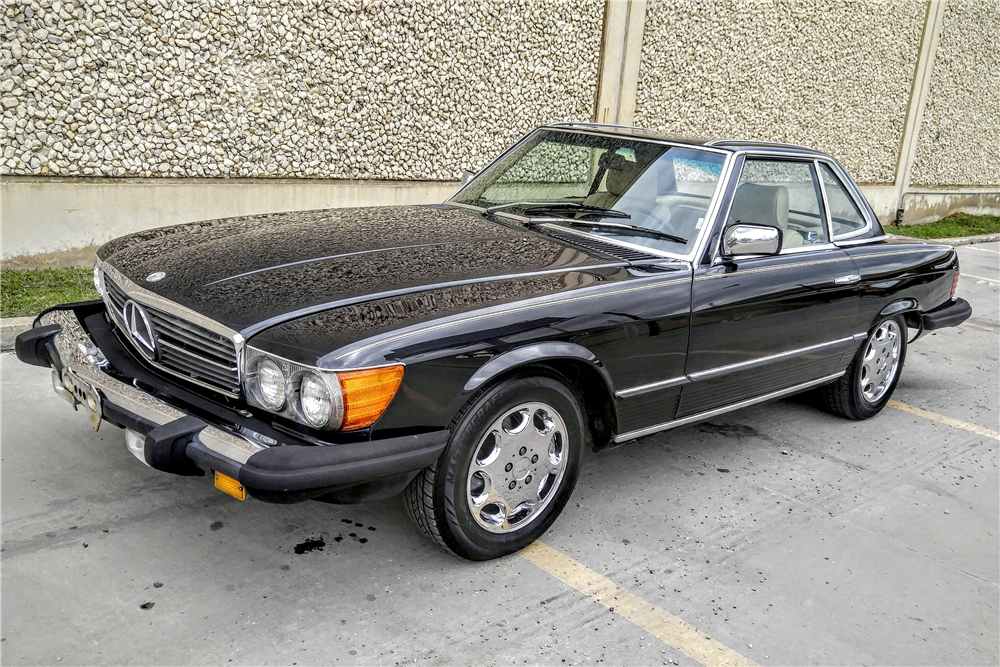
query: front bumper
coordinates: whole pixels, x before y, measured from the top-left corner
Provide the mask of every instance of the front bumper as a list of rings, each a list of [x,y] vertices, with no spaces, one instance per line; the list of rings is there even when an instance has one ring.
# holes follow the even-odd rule
[[[52,368],[54,390],[76,408],[84,409],[96,429],[103,419],[126,429],[128,449],[150,467],[176,474],[197,475],[217,471],[238,480],[253,497],[273,502],[293,502],[321,496],[334,502],[356,502],[389,496],[402,489],[415,474],[435,461],[448,442],[449,430],[393,438],[327,445],[263,444],[233,431],[236,426],[210,422],[137,387],[142,381],[129,384],[109,373],[109,362],[83,326],[75,309],[100,309],[97,302],[48,311],[37,319],[32,330],[19,335],[16,344],[17,357],[23,362]]]

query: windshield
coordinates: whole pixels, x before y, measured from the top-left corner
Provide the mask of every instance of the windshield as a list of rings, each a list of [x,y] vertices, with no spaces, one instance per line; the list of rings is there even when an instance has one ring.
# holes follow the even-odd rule
[[[575,220],[629,223],[616,225],[577,226],[585,231],[673,253],[686,254],[692,250],[705,221],[706,214],[719,183],[725,155],[688,147],[670,146],[621,137],[609,137],[541,129],[475,178],[471,183],[453,197],[451,201],[486,208],[497,206],[517,215]],[[628,229],[629,225],[660,232],[656,236]],[[599,209],[609,209],[605,217]]]

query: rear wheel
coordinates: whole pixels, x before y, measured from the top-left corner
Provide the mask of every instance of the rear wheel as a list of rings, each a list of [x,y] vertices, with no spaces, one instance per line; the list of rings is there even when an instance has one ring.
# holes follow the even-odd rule
[[[870,332],[868,337],[860,347],[844,375],[837,381],[820,389],[819,393],[825,407],[832,412],[851,420],[862,420],[873,416],[882,410],[889,400],[899,380],[906,353],[906,324],[900,316],[881,319]]]
[[[558,516],[568,500],[579,474],[584,440],[584,417],[574,394],[560,381],[544,375],[511,379],[492,387],[468,405],[456,420],[452,437],[440,460],[420,473],[408,486],[403,497],[411,518],[427,536],[452,553],[471,560],[488,560],[522,549],[542,535]]]

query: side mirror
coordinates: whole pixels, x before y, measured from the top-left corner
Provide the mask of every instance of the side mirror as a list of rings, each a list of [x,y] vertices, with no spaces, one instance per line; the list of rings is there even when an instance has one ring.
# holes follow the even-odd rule
[[[727,257],[751,255],[775,255],[780,252],[782,240],[781,230],[776,226],[739,223],[726,228],[722,245],[722,254]]]
[[[460,185],[464,186],[474,179],[476,174],[468,170],[463,170],[460,175]]]

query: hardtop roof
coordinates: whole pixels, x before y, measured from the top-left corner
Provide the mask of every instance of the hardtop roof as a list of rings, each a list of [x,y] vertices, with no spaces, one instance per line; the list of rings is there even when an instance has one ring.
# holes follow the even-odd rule
[[[542,126],[547,129],[570,129],[622,136],[631,138],[659,140],[738,152],[779,153],[793,153],[808,156],[831,157],[823,152],[800,145],[742,139],[708,139],[668,133],[643,127],[587,122],[557,122]]]

